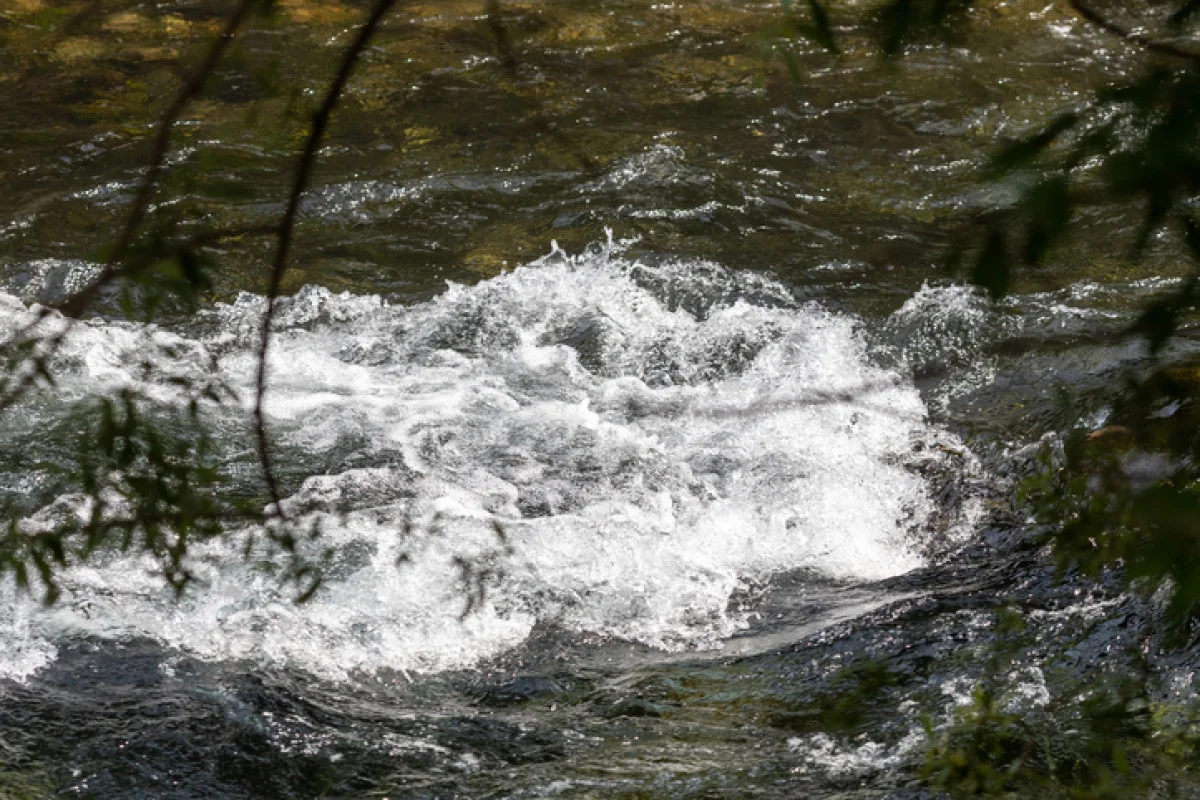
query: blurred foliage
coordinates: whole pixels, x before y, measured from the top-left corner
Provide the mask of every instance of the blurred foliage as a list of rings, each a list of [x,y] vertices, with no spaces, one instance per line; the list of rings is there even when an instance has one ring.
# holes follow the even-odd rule
[[[826,732],[849,735],[859,732],[867,720],[868,710],[876,705],[887,690],[898,685],[901,678],[881,663],[870,659],[858,659],[836,673],[825,690],[808,699],[801,708],[775,714],[770,717],[771,726],[798,732]]]
[[[994,692],[983,686],[977,687],[968,703],[958,708],[951,723],[938,730],[928,718],[925,724],[930,743],[920,774],[927,784],[957,798],[982,797],[1035,797],[1101,800],[1153,796],[1176,796],[1185,788],[1196,789],[1191,768],[1200,751],[1196,732],[1155,708],[1146,696],[1144,683],[1133,677],[1088,689],[1077,702],[1055,702],[1033,714],[1007,709]]]
[[[1047,526],[1062,572],[1073,567],[1097,578],[1110,566],[1120,565],[1122,579],[1134,588],[1163,597],[1163,609],[1173,642],[1190,645],[1200,609],[1200,491],[1195,460],[1200,444],[1196,397],[1198,386],[1193,370],[1161,369],[1145,379],[1131,381],[1107,425],[1096,432],[1077,426],[1060,441],[1046,443],[1042,457],[1043,470],[1028,480],[1023,490],[1039,521]]]
[[[56,789],[53,781],[41,771],[33,769],[25,771],[7,764],[0,768],[0,795],[8,800],[38,800],[53,795]]]
[[[171,161],[171,151],[188,132],[176,123],[203,109],[210,98],[273,101],[284,122],[272,121],[283,148],[321,138],[304,97],[306,85],[286,80],[278,63],[263,63],[244,43],[250,25],[260,32],[277,26],[283,13],[343,24],[360,16],[351,6],[292,0],[230,0],[184,13],[154,13],[130,2],[48,3],[26,0],[0,16],[5,61],[35,86],[37,73],[58,63],[93,62],[86,84],[115,71],[121,103],[98,98],[93,110],[108,109],[136,136],[150,135],[154,147],[119,236],[93,259],[102,264],[81,289],[50,306],[32,307],[29,320],[0,341],[5,367],[0,377],[0,409],[54,402],[60,356],[78,319],[103,300],[123,317],[147,322],[193,313],[212,286],[210,250],[217,242],[263,235],[285,238],[280,223],[225,228],[217,226],[206,200],[245,201],[256,194],[244,175],[246,155],[207,147]],[[10,573],[19,590],[38,591],[48,604],[59,597],[62,568],[115,553],[142,553],[178,595],[197,579],[188,557],[195,546],[215,537],[246,533],[246,556],[268,564],[306,600],[318,589],[329,554],[314,545],[320,526],[289,519],[280,504],[242,487],[232,492],[214,457],[209,409],[239,404],[213,363],[205,378],[168,373],[177,356],[167,347],[139,364],[142,380],[164,381],[177,395],[167,401],[130,388],[75,403],[69,426],[79,431],[75,469],[59,475],[53,502],[31,517],[12,507],[0,508],[5,528],[0,544],[0,577]],[[146,78],[127,79],[119,64],[130,57],[148,63],[177,61],[174,71],[142,70]],[[360,53],[347,50],[342,62],[311,58],[314,67],[348,73]],[[157,95],[175,96],[161,108]],[[223,496],[252,494],[235,502]],[[258,120],[238,120],[247,129]]]
[[[1154,797],[1192,797],[1200,788],[1195,767],[1200,756],[1200,729],[1195,698],[1164,699],[1153,668],[1138,647],[1111,653],[1111,669],[1097,668],[1082,672],[1056,671],[1053,690],[1036,699],[1020,689],[1019,670],[1013,671],[1030,653],[1044,651],[1039,670],[1054,670],[1054,662],[1071,649],[1071,641],[1040,642],[1019,611],[1008,605],[997,613],[983,671],[968,698],[954,700],[954,706],[939,725],[935,711],[922,717],[928,746],[918,774],[923,784],[957,798],[985,797],[1107,800]]]
[[[1007,295],[1020,271],[1038,269],[1089,205],[1118,202],[1140,209],[1141,223],[1127,241],[1114,241],[1134,263],[1162,236],[1177,236],[1194,257],[1192,276],[1167,289],[1145,307],[1124,333],[1145,343],[1145,365],[1131,372],[1113,401],[1103,428],[1093,430],[1083,421],[1044,444],[1040,470],[1023,484],[1020,499],[1045,531],[1062,574],[1074,569],[1090,577],[1115,576],[1127,587],[1160,600],[1166,646],[1194,647],[1200,616],[1200,370],[1194,360],[1171,364],[1170,354],[1200,297],[1200,225],[1194,213],[1200,194],[1200,50],[1186,49],[1200,6],[1195,0],[1141,8],[1139,18],[1127,21],[1128,7],[1071,0],[1071,8],[1088,23],[1148,55],[1141,72],[1100,90],[998,150],[981,177],[1009,187],[1014,201],[970,220],[948,255],[948,265],[997,300]],[[929,743],[922,781],[953,796],[1110,798],[1176,796],[1181,778],[1199,754],[1193,712],[1155,714],[1144,670],[1133,669],[1113,686],[1090,687],[1076,697],[1058,696],[1036,714],[1011,711],[998,698],[996,687],[1007,652],[998,644],[983,682],[947,725],[925,722]],[[942,29],[970,2],[893,0],[877,8],[872,19],[880,50],[889,57]],[[795,33],[837,54],[839,41],[823,4],[813,0],[808,21],[794,24]],[[1139,654],[1125,654],[1127,666],[1139,663]],[[1068,414],[1073,400],[1063,393]]]
[[[1200,23],[1200,1],[1177,0],[1144,9],[1144,19],[1109,21],[1105,14],[1129,15],[1129,9],[1071,4],[1082,17],[1147,55],[1146,67],[1132,78],[1104,88],[1001,147],[980,178],[1009,187],[1014,201],[969,220],[946,260],[996,300],[1009,293],[1018,274],[1040,268],[1090,204],[1120,202],[1141,209],[1141,225],[1119,247],[1136,261],[1163,236],[1177,236],[1200,262],[1200,226],[1195,209],[1200,183],[1200,55],[1177,43]],[[246,553],[283,558],[279,573],[304,600],[320,586],[322,554],[308,544],[319,535],[249,501],[227,498],[206,411],[237,400],[218,379],[171,378],[179,399],[166,404],[127,388],[76,407],[77,467],[60,475],[61,502],[36,519],[0,508],[7,525],[0,539],[0,574],[53,603],[61,567],[119,552],[143,552],[177,593],[197,579],[188,552],[211,538],[249,529]],[[1128,587],[1162,598],[1163,617],[1176,645],[1192,645],[1200,599],[1200,368],[1166,362],[1197,301],[1198,277],[1174,285],[1147,307],[1126,333],[1145,342],[1149,366],[1131,375],[1102,430],[1079,426],[1045,447],[1043,469],[1028,482],[1022,498],[1044,526],[1061,568],[1098,576],[1115,571]],[[946,725],[926,724],[929,743],[922,780],[954,796],[1129,797],[1170,790],[1169,783],[1197,757],[1195,731],[1150,699],[1144,674],[1055,699],[1035,716],[1008,709],[995,686],[1003,660],[997,652],[986,679]],[[54,389],[53,355],[67,327],[102,291],[113,290],[126,317],[153,320],[167,310],[192,311],[211,284],[207,247],[219,239],[276,233],[276,228],[221,229],[205,200],[242,201],[256,196],[250,157],[232,147],[213,147],[183,154],[156,189],[171,201],[157,204],[131,243],[83,296],[64,302],[66,315],[7,340],[0,396],[18,402]],[[135,3],[107,15],[99,30],[85,19],[100,4],[54,5],[26,0],[20,14],[23,37],[6,37],[4,58],[31,83],[49,66],[95,61],[102,76],[70,113],[120,124],[139,137],[155,124],[159,96],[177,90],[187,69],[202,60],[234,2],[198,8],[189,16],[150,14]],[[187,104],[181,119],[208,117],[228,142],[247,141],[260,150],[294,151],[305,144],[314,87],[337,67],[320,47],[300,76],[284,75],[281,65],[236,41]],[[970,20],[972,0],[885,0],[870,7],[793,0],[782,5],[783,31],[839,57],[847,24],[870,30],[880,55],[891,59],[928,42],[952,41]],[[780,727],[854,734],[863,726],[866,711],[900,681],[886,666],[862,659],[841,672],[803,708],[773,720]],[[315,41],[362,18],[361,3],[255,2],[260,30],[287,16]],[[500,4],[479,2],[477,11],[490,21],[505,74],[491,79],[515,82],[517,51],[507,34]],[[398,98],[409,80],[367,70],[363,79],[383,89],[357,99],[362,117]],[[465,562],[459,565],[468,612],[479,603],[494,572]],[[589,30],[530,27],[526,43],[551,45]],[[414,73],[446,45],[407,41]],[[408,126],[398,138],[415,147],[438,132]],[[801,66],[786,45],[779,50],[792,77],[803,81]],[[128,62],[156,65],[134,81],[123,70]],[[167,120],[175,146],[193,134]],[[523,108],[539,136],[552,129]],[[1019,636],[1021,620],[1010,615],[1004,628]]]
[[[34,575],[39,579],[48,604],[60,594],[54,568],[81,562],[106,549],[145,551],[158,565],[168,583],[179,593],[193,576],[183,561],[191,542],[220,535],[222,512],[211,491],[219,476],[209,463],[210,441],[199,421],[200,402],[220,399],[212,388],[206,387],[190,399],[185,417],[158,421],[146,410],[146,400],[131,390],[122,390],[113,397],[104,397],[77,410],[78,444],[78,468],[66,483],[79,491],[63,495],[51,519],[21,522],[12,514],[0,550],[0,565],[14,573],[18,587],[28,588]]]
[[[1200,612],[1200,423],[1196,410],[1200,389],[1195,367],[1154,367],[1200,300],[1200,225],[1193,210],[1200,197],[1200,56],[1174,43],[1185,27],[1198,21],[1198,4],[1188,0],[1149,21],[1164,37],[1157,40],[1078,1],[1070,5],[1088,21],[1152,55],[1142,72],[1103,89],[998,150],[981,177],[1011,185],[1016,200],[971,222],[949,253],[950,263],[996,300],[1007,295],[1019,270],[1037,270],[1053,247],[1062,243],[1080,210],[1090,204],[1115,201],[1140,207],[1143,221],[1125,247],[1131,261],[1141,257],[1157,236],[1177,235],[1197,262],[1192,276],[1165,291],[1145,307],[1125,334],[1144,340],[1151,368],[1130,376],[1111,418],[1111,430],[1126,432],[1137,453],[1112,448],[1113,438],[1079,427],[1045,457],[1046,469],[1025,490],[1041,521],[1055,529],[1053,537],[1063,567],[1077,565],[1093,576],[1108,565],[1123,564],[1125,580],[1163,589],[1170,598],[1166,610],[1173,625],[1184,626]],[[971,2],[892,0],[873,11],[881,51],[892,56],[969,8]],[[783,9],[798,33],[837,53],[837,33],[823,4],[811,0],[806,22],[789,2]],[[1158,474],[1152,481],[1127,469],[1137,455],[1158,457]]]
[[[216,377],[167,376],[166,383],[178,393],[171,401],[155,400],[133,389],[121,389],[109,395],[81,400],[70,412],[64,426],[77,431],[75,468],[59,471],[58,480],[50,490],[56,498],[33,516],[24,516],[8,503],[0,512],[7,521],[0,539],[0,573],[11,572],[19,589],[37,590],[48,605],[60,597],[60,569],[121,553],[141,553],[178,595],[197,578],[188,557],[197,545],[240,529],[246,537],[245,552],[262,563],[281,562],[280,579],[294,585],[298,597],[307,598],[318,588],[323,567],[330,555],[300,541],[318,538],[320,529],[304,530],[263,512],[261,501],[224,497],[227,478],[220,471],[206,415],[217,407],[237,401],[237,396]],[[146,372],[162,369],[162,359],[143,365]],[[176,355],[168,345],[157,355],[168,358]]]

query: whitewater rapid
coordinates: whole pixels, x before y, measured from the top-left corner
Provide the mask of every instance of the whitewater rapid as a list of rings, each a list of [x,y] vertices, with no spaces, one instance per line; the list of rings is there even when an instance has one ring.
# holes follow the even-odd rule
[[[191,558],[200,582],[177,601],[140,558],[114,555],[65,571],[62,599],[48,611],[0,582],[0,676],[25,677],[53,661],[59,643],[73,636],[144,637],[208,660],[246,659],[339,679],[384,671],[427,672],[470,667],[518,646],[539,626],[673,650],[712,647],[747,626],[748,610],[734,598],[784,572],[806,570],[837,579],[870,581],[909,572],[972,525],[966,511],[948,516],[934,501],[932,479],[962,444],[929,420],[926,405],[900,365],[884,367],[859,319],[799,302],[778,282],[704,262],[636,263],[600,247],[574,258],[560,252],[473,286],[451,285],[435,299],[410,306],[308,286],[282,304],[271,356],[267,411],[281,459],[301,458],[310,475],[285,502],[291,517],[323,526],[321,546],[335,549],[333,568],[319,594],[300,606],[274,576],[243,561],[240,536],[201,545]],[[161,377],[149,384],[135,362],[164,351],[161,373],[200,375],[215,369],[228,376],[243,403],[211,421],[245,475],[255,468],[246,419],[263,298],[247,294],[197,314],[182,331],[96,319],[76,326],[55,366],[60,402],[131,385],[167,403],[178,391]],[[30,317],[29,297],[0,294],[0,329],[13,330]],[[464,616],[463,562],[486,570],[470,613]],[[7,492],[36,484],[29,475],[0,474]],[[8,425],[34,424],[40,411]]]

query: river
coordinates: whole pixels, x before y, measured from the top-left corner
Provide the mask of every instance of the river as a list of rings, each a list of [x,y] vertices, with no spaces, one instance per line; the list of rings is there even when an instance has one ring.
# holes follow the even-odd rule
[[[1105,583],[1059,578],[1014,497],[1042,442],[1076,423],[1056,391],[1066,384],[1098,428],[1123,370],[1143,357],[1140,343],[1117,336],[1147,298],[1185,274],[1183,252],[1164,238],[1134,265],[1112,241],[1138,224],[1137,208],[1096,206],[1043,268],[1020,274],[1012,296],[995,305],[943,269],[941,256],[962,219],[1004,203],[1014,188],[982,181],[981,168],[995,148],[1141,65],[1137,55],[1053,4],[1015,0],[981,3],[949,41],[916,46],[898,63],[880,58],[866,29],[848,28],[840,57],[782,36],[778,4],[738,0],[505,3],[517,67],[503,67],[480,2],[401,3],[353,79],[304,202],[272,356],[267,418],[277,444],[288,513],[319,525],[334,556],[324,587],[299,606],[268,566],[242,558],[243,528],[192,553],[199,580],[179,601],[139,557],[112,552],[68,570],[53,608],[0,583],[0,795],[18,797],[708,797],[919,798],[926,718],[944,726],[970,698],[1014,608],[1027,632],[999,673],[1008,710],[1035,715],[1111,668],[1111,654],[1139,644],[1151,607]],[[0,17],[0,180],[0,330],[11,332],[93,276],[138,182],[155,117],[221,10],[194,3],[122,4],[63,30],[63,7],[25,0]],[[223,477],[245,494],[261,493],[248,418],[270,243],[247,236],[212,249],[214,287],[194,314],[168,307],[153,324],[121,320],[115,292],[71,333],[54,367],[58,387],[0,416],[0,491],[30,525],[74,510],[52,487],[74,458],[71,401],[133,385],[166,404],[179,399],[170,375],[224,374],[240,400],[211,415]],[[281,213],[304,118],[295,110],[319,92],[362,9],[352,3],[281,0],[275,21],[256,20],[180,125],[158,214],[188,228],[266,223]],[[890,677],[845,726],[830,725],[827,699],[853,665],[882,664]],[[1194,656],[1154,660],[1154,689],[1166,700],[1194,697]],[[795,53],[801,81],[784,69],[777,47]]]

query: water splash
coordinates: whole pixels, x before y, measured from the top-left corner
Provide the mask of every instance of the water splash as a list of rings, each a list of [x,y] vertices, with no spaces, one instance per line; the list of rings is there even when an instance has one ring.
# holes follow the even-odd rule
[[[650,266],[622,259],[606,246],[575,258],[561,252],[476,286],[451,285],[436,299],[409,307],[309,286],[284,303],[278,318],[267,410],[281,447],[323,467],[286,500],[291,514],[322,524],[338,558],[325,588],[307,605],[295,606],[274,578],[243,563],[233,541],[210,543],[193,554],[202,587],[175,604],[137,558],[68,570],[59,606],[43,613],[7,596],[3,605],[31,616],[37,653],[65,634],[149,636],[207,659],[247,659],[300,668],[335,679],[382,670],[431,671],[471,666],[522,643],[539,624],[672,650],[711,647],[746,626],[746,615],[730,603],[737,593],[778,573],[807,569],[846,580],[872,580],[911,571],[945,528],[926,476],[951,436],[926,423],[922,398],[899,374],[875,364],[854,319],[794,301],[780,284],[699,261]],[[143,337],[169,337],[185,369],[200,369],[212,358],[249,396],[262,297],[246,295],[200,314],[185,335],[101,321],[80,326],[71,339],[68,383],[81,393],[138,381],[137,370],[119,366],[146,352]],[[476,603],[464,620],[463,564],[475,565]],[[3,305],[12,325],[26,312],[19,303]]]
[[[953,398],[964,395],[989,383],[995,376],[995,360],[987,348],[1006,331],[1005,322],[992,310],[985,295],[973,287],[961,285],[937,286],[923,285],[921,289],[906,301],[887,321],[882,331],[883,349],[896,359],[897,366],[911,373],[918,381],[927,386],[926,396],[935,409],[944,410]]]

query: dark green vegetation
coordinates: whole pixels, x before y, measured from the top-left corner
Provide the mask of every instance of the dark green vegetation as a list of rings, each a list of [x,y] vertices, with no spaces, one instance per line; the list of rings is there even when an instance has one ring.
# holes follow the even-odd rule
[[[931,641],[931,606],[985,616],[995,636],[966,652],[924,643],[916,656],[876,631],[810,644],[815,661],[848,667],[799,675],[794,664],[702,669],[667,667],[620,692],[567,678],[529,686],[433,686],[430,694],[517,710],[559,704],[589,732],[617,724],[628,741],[646,737],[663,763],[750,745],[716,733],[731,717],[791,735],[853,737],[868,731],[898,750],[904,733],[886,720],[914,696],[929,710],[927,754],[899,782],[961,796],[1076,797],[1195,796],[1195,699],[1168,697],[1145,659],[1192,663],[1200,604],[1199,368],[1187,350],[1197,286],[1184,257],[1200,258],[1200,230],[1194,207],[1200,172],[1200,48],[1189,50],[1195,5],[1074,9],[1119,51],[1117,75],[1088,73],[1093,39],[1078,46],[1076,96],[1014,91],[1007,126],[877,96],[882,83],[911,100],[952,75],[967,96],[990,94],[1024,28],[1009,23],[1012,5],[898,0],[871,13],[812,2],[765,10],[718,3],[679,4],[646,20],[636,3],[596,12],[583,4],[404,5],[357,58],[350,29],[391,4],[257,3],[151,12],[139,5],[22,3],[4,12],[6,135],[3,257],[10,265],[53,254],[107,264],[90,285],[35,299],[67,311],[176,322],[200,304],[249,288],[273,296],[309,283],[422,297],[448,277],[471,281],[538,254],[549,237],[581,247],[615,219],[666,252],[674,249],[780,273],[822,298],[825,278],[809,265],[837,265],[846,284],[895,266],[899,274],[857,297],[849,288],[835,300],[868,313],[929,278],[952,276],[980,285],[996,300],[1082,278],[1182,277],[1159,295],[1116,301],[1142,310],[1119,330],[1140,352],[1101,385],[1066,386],[1030,426],[1063,431],[1020,476],[1021,493],[1005,511],[1039,524],[1012,536],[1022,561],[981,579],[991,598],[902,601],[888,623]],[[230,401],[219,381],[178,380],[194,399],[183,416],[136,394],[56,401],[50,358],[61,322],[53,317],[9,341],[1,404],[52,408],[42,418],[78,440],[78,456],[41,495],[81,491],[93,498],[92,515],[30,538],[15,523],[37,500],[8,493],[0,570],[52,602],[55,569],[111,548],[147,550],[175,589],[187,587],[187,545],[220,534],[232,520],[260,522],[264,540],[246,545],[303,598],[319,589],[320,564],[289,561],[297,539],[320,533],[293,527],[276,503],[304,474],[259,438],[264,471],[226,475],[201,411]],[[704,174],[669,190],[674,219],[629,213],[663,200],[660,186],[633,195],[605,186],[605,167],[655,140],[718,160],[731,149],[784,159],[789,181],[822,187],[824,210],[773,206],[772,177],[734,163],[714,190]],[[261,731],[236,729],[214,716],[196,720],[199,735],[245,739],[263,774],[293,772],[321,792],[385,791],[423,768],[418,755],[399,767],[365,754],[345,768],[316,759],[285,762]],[[1057,609],[1053,586],[1092,587],[1129,626],[1107,663],[1087,656],[1095,630],[1027,626],[1021,611]],[[446,723],[439,742],[488,740],[503,765],[554,763],[564,746],[543,729]],[[1013,712],[999,700],[1008,665],[1034,655],[1059,669],[1051,701],[1034,712]],[[80,176],[44,167],[84,131],[122,142],[105,156],[119,162],[83,168],[98,201],[67,196]],[[954,658],[977,668],[954,719],[938,719],[940,697],[921,683]],[[393,208],[386,194],[433,175],[466,175],[433,205]],[[924,147],[932,168],[903,176],[853,167],[863,148],[883,160]],[[770,792],[785,780],[778,766],[732,787],[703,775],[689,789],[698,793]],[[100,178],[140,168],[150,155],[165,166],[136,186],[107,201]],[[641,95],[676,127],[668,132],[634,129],[628,97]],[[362,174],[388,174],[391,188],[339,205],[336,190]],[[0,767],[0,792],[38,796],[42,772],[17,763],[16,778]],[[941,54],[994,25],[977,64],[943,64]],[[510,200],[513,141],[530,167],[531,199]],[[609,216],[569,192],[584,181],[613,196]],[[242,30],[207,70],[213,36],[235,21]],[[873,77],[858,87],[835,76],[851,58]],[[41,458],[37,430],[5,468]],[[156,128],[170,96],[183,97],[174,126]],[[786,125],[766,115],[799,97],[803,104]],[[963,429],[988,431],[985,411],[959,417]],[[989,163],[953,170],[982,147],[992,153]],[[825,159],[790,152],[801,134]],[[834,126],[821,121],[841,101],[852,107]],[[747,195],[773,210],[747,220]],[[1111,407],[1103,428],[1074,423]],[[691,51],[671,44],[674,29],[698,41]],[[598,101],[579,87],[620,85]],[[1041,88],[1062,68],[1022,79]],[[333,78],[351,64],[345,97]],[[479,105],[466,114],[456,99],[469,93]],[[675,793],[647,776],[646,793]],[[685,214],[717,196],[714,210]],[[958,193],[954,214],[938,204]],[[1045,592],[1034,597],[1017,571]],[[1117,600],[1128,589],[1149,599]]]
[[[1200,54],[1191,35],[1200,5],[1191,1],[1135,10],[1071,0],[1070,7],[1096,28],[1148,56],[1140,70],[1057,112],[1046,124],[998,148],[983,176],[1012,187],[1012,203],[981,215],[949,250],[948,265],[998,300],[1009,293],[1020,271],[1037,271],[1072,232],[1072,223],[1106,204],[1124,203],[1142,217],[1130,233],[1110,235],[1110,246],[1136,264],[1153,241],[1175,236],[1192,258],[1188,277],[1150,301],[1122,335],[1144,341],[1148,359],[1128,374],[1106,429],[1074,427],[1061,442],[1045,445],[1040,472],[1025,481],[1022,495],[1046,530],[1042,537],[1057,554],[1060,574],[1076,569],[1095,579],[1112,570],[1125,588],[1154,595],[1160,610],[1155,647],[1191,649],[1200,638],[1200,383],[1195,382],[1195,361],[1165,366],[1158,360],[1195,309],[1200,278],[1200,222],[1193,209],[1200,186]],[[1075,703],[1049,705],[1042,722],[1005,713],[985,681],[953,726],[939,733],[928,727],[931,746],[922,775],[954,796],[1066,795],[1096,797],[1178,794],[1180,780],[1197,757],[1196,708],[1172,710],[1155,720],[1139,653],[1132,653],[1116,687],[1095,686]],[[973,5],[969,2],[894,0],[875,11],[883,53],[894,57],[921,37],[952,35],[954,17]],[[818,0],[810,0],[806,23],[793,8],[788,13],[797,32],[837,55],[838,47],[827,11]],[[1083,404],[1063,386],[1063,413],[1082,415]],[[1069,727],[1070,739],[1054,732]]]

